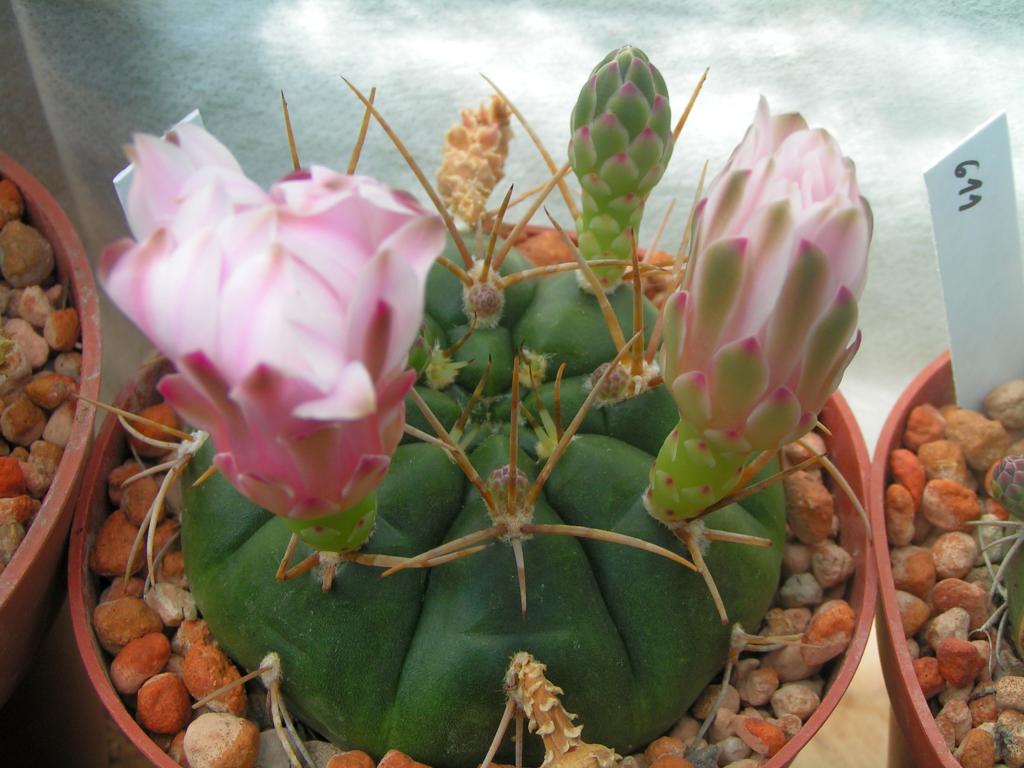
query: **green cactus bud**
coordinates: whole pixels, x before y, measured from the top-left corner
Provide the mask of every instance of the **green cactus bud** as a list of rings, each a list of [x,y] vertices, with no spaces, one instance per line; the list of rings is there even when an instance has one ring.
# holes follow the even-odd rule
[[[608,54],[595,68],[581,91],[572,115],[569,160],[582,188],[583,210],[576,222],[580,251],[586,260],[611,259],[630,260],[632,243],[629,233],[637,233],[642,219],[645,198],[662,176],[672,153],[671,116],[667,88],[661,75],[642,51],[629,45]],[[604,267],[595,270],[606,290],[613,290],[621,280],[622,268]]]

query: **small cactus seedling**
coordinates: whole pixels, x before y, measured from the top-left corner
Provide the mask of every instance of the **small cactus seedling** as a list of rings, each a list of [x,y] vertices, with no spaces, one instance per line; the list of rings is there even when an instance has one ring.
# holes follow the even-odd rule
[[[1019,651],[1024,650],[1024,559],[1019,554],[1024,545],[1024,456],[1013,454],[1004,457],[994,466],[991,473],[990,488],[992,495],[1006,510],[1010,516],[1006,521],[997,519],[974,521],[968,524],[981,527],[982,553],[992,576],[989,600],[997,605],[981,629],[996,628],[996,637],[992,652],[993,658],[998,664],[1000,647],[1006,630]],[[1002,553],[1001,560],[989,556],[998,547]],[[999,560],[997,567],[992,564],[992,559]]]
[[[301,166],[288,122],[294,172],[265,193],[243,177],[227,149],[186,129],[173,148],[155,139],[136,140],[139,167],[128,214],[140,243],[123,244],[104,256],[107,289],[179,369],[161,386],[166,398],[212,437],[185,466],[181,541],[193,595],[219,642],[308,724],[342,746],[381,754],[396,748],[438,768],[469,768],[514,753],[502,738],[516,720],[515,760],[550,768],[606,768],[669,729],[738,647],[787,641],[746,635],[739,626],[759,626],[777,587],[786,522],[776,450],[807,431],[856,347],[850,344],[871,224],[850,166],[828,135],[761,108],[753,128],[704,197],[702,180],[675,262],[656,266],[643,258],[636,244],[645,200],[665,170],[693,98],[673,130],[666,82],[642,52],[629,46],[613,51],[594,69],[573,111],[569,163],[558,167],[518,108],[501,92],[449,134],[437,192],[370,96],[348,83],[366,113],[346,175]],[[408,196],[354,173],[371,119],[392,139],[439,214],[430,217]],[[515,248],[526,227],[557,187],[576,222],[576,242],[549,216],[574,260],[535,267]],[[485,210],[502,170],[512,115],[536,145],[551,175],[543,185]],[[182,184],[199,172],[219,183],[208,192],[218,216],[204,223],[194,205],[178,208]],[[184,208],[208,249],[175,240]],[[643,295],[650,274],[670,296],[660,314]],[[284,714],[278,731],[294,764],[302,760]],[[205,289],[167,306],[167,284]],[[220,313],[203,327],[179,334],[179,319],[210,318],[210,306]],[[571,165],[583,187],[580,207],[564,181]],[[595,745],[586,743],[566,707],[578,713]],[[170,179],[151,175],[155,167],[178,168]]]
[[[1000,502],[1015,519],[1024,521],[1024,455],[1009,455],[999,461],[993,471],[991,482],[994,497]]]

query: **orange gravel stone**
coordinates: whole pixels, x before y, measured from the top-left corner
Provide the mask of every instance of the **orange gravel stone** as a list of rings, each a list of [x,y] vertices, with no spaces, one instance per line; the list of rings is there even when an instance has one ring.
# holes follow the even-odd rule
[[[936,657],[940,674],[947,683],[956,688],[962,688],[972,684],[986,662],[972,643],[952,637],[947,637],[941,642],[936,650]]]
[[[966,522],[976,520],[980,517],[981,511],[976,493],[954,481],[939,479],[928,481],[924,491],[920,507],[924,516],[932,525],[947,531],[966,530]]]
[[[163,673],[151,678],[138,690],[136,718],[147,730],[162,734],[175,734],[183,729],[189,722],[191,715],[191,704],[188,693],[180,679],[172,673]]]
[[[981,626],[987,617],[988,613],[988,595],[985,589],[977,584],[951,578],[938,581],[932,593],[932,603],[936,614],[941,614],[954,607],[960,607],[967,611],[970,617],[969,629],[974,629]]]
[[[914,407],[908,416],[907,422],[903,437],[903,443],[910,450],[917,451],[923,444],[945,438],[946,421],[937,408],[930,404],[924,404]]]
[[[966,734],[956,752],[957,757],[962,768],[992,768],[996,759],[995,741],[992,734],[980,728],[974,728]]]
[[[98,604],[93,612],[93,625],[101,645],[110,653],[116,654],[131,641],[151,633],[162,632],[163,626],[158,616],[141,598],[124,597]]]
[[[183,554],[179,549],[166,554],[160,563],[157,569],[160,576],[159,581],[176,581],[181,579],[184,575],[184,565]]]
[[[539,266],[543,266],[574,261],[575,258],[572,251],[557,231],[546,229],[517,243],[516,247],[527,259]]]
[[[137,577],[128,578],[127,584],[123,578],[116,577],[108,588],[101,593],[100,603],[115,600],[124,597],[132,597],[141,598],[144,590],[144,580]]]
[[[179,525],[177,521],[172,519],[167,519],[159,523],[154,534],[154,554],[158,553],[170,539],[179,529]],[[143,562],[145,558],[143,555]]]
[[[326,768],[374,768],[375,764],[372,758],[365,752],[358,750],[352,750],[332,757],[328,762]]]
[[[176,631],[171,645],[173,652],[185,656],[193,646],[213,643],[213,637],[206,621],[202,619],[184,620]]]
[[[902,484],[893,483],[886,488],[884,508],[887,533],[891,547],[902,547],[911,544],[915,531],[915,503],[910,493]]]
[[[995,722],[997,716],[997,712],[995,694],[993,693],[973,700],[968,702],[968,706],[972,717],[972,725],[976,727],[989,722]]]
[[[910,492],[915,504],[915,509],[920,507],[921,500],[925,485],[926,475],[923,465],[913,452],[905,449],[895,449],[889,456],[889,467],[895,481],[901,484]]]
[[[26,396],[22,394],[5,407],[0,415],[0,430],[7,441],[22,447],[27,447],[37,440],[43,435],[47,422],[46,414],[40,409]]]
[[[186,731],[182,730],[177,733],[172,740],[168,750],[168,756],[180,766],[188,766],[188,762],[184,750],[184,739]]]
[[[963,579],[968,576],[972,569],[979,553],[978,541],[971,534],[960,531],[950,531],[941,535],[932,543],[931,548],[938,579],[954,578]]]
[[[384,756],[378,764],[378,768],[427,768],[427,766],[417,762],[407,755],[397,750],[389,750]]]
[[[114,659],[110,668],[110,674],[113,685],[120,693],[128,695],[136,693],[145,681],[162,671],[170,656],[170,644],[166,636],[161,633],[151,633],[131,641],[124,646]]]
[[[915,595],[901,590],[896,590],[896,597],[905,637],[909,638],[916,634],[930,617],[931,613],[931,608],[926,602]]]
[[[18,461],[10,456],[0,457],[0,497],[9,498],[26,494],[26,483],[24,474]]]
[[[47,371],[44,371],[27,383],[24,389],[26,395],[37,405],[48,410],[53,410],[66,400],[69,394],[77,390],[77,383],[69,377]]]
[[[190,694],[197,700],[201,699],[221,687],[237,679],[241,676],[238,670],[221,650],[213,645],[203,644],[194,644],[189,649],[184,661],[184,682]],[[237,716],[243,716],[246,710],[246,698],[244,686],[237,686],[206,704],[213,712],[228,712]]]
[[[186,756],[192,768],[254,768],[259,752],[259,729],[252,721],[224,713],[208,712],[196,718],[187,729],[184,742]]]
[[[804,641],[800,647],[805,662],[810,665],[820,665],[843,653],[851,641],[856,620],[856,616],[850,605],[842,600],[831,600],[821,605],[813,616],[804,637]]]
[[[810,545],[823,541],[831,534],[834,516],[834,502],[831,494],[821,482],[805,471],[797,471],[783,479],[787,508],[787,520],[794,535],[802,543]]]
[[[937,728],[943,739],[948,750],[952,752],[956,745],[955,738],[955,725],[947,718],[937,716],[934,721]]]
[[[146,476],[138,479],[123,487],[121,498],[121,508],[130,523],[135,526],[141,526],[148,511],[159,490],[159,484],[154,478]]]
[[[973,489],[977,484],[967,465],[963,452],[959,445],[951,441],[945,440],[936,440],[922,446],[918,452],[918,457],[925,469],[927,480],[942,479],[954,481]]]
[[[1009,450],[1012,440],[1000,422],[985,418],[982,414],[964,409],[957,409],[946,416],[947,420],[947,438],[959,444],[963,450],[967,462],[975,471],[984,472],[995,462],[999,460]]]
[[[43,336],[49,346],[57,352],[70,352],[79,339],[81,329],[79,317],[76,308],[67,308],[52,312],[47,319],[43,331]]]
[[[107,481],[108,496],[113,504],[118,507],[121,503],[124,489],[122,485],[123,482],[143,469],[143,467],[134,461],[129,461],[113,469],[108,476]]]
[[[22,525],[26,525],[40,507],[41,502],[26,495],[21,495],[8,498],[0,498],[0,523],[9,522],[16,522]]]
[[[52,480],[55,475],[64,451],[61,447],[42,440],[33,443],[30,447],[29,466],[44,474]],[[28,486],[28,478],[26,478]]]
[[[137,413],[141,416],[164,425],[180,429],[181,427],[180,421],[171,407],[164,402],[144,409]],[[178,442],[175,438],[159,428],[138,422],[133,422],[132,426],[140,433],[150,438],[167,442]],[[167,453],[166,449],[152,446],[132,436],[131,443],[141,457],[148,458],[154,458],[162,456]]]
[[[989,497],[984,499],[984,512],[987,514],[991,514],[1000,520],[1004,521],[1009,520],[1009,514],[1005,507],[999,502],[993,498]]]
[[[908,592],[924,600],[936,582],[936,574],[930,550],[915,546],[909,546],[892,550],[890,554],[894,581],[896,589]]]
[[[685,746],[681,740],[673,737],[666,736],[657,739],[649,744],[643,755],[652,763],[664,755],[682,755],[685,751]]]
[[[781,728],[766,721],[748,717],[744,719],[737,735],[756,753],[770,757],[775,755],[784,745],[786,741],[785,733]]]
[[[912,664],[925,698],[930,698],[945,689],[945,681],[940,673],[938,661],[933,657],[923,657],[913,660]]]
[[[19,191],[12,181],[6,179],[0,179],[0,230],[9,222],[20,219],[24,213],[24,203]]]
[[[98,575],[109,576],[123,576],[125,571],[138,528],[130,523],[123,512],[119,510],[109,515],[102,525],[94,543],[89,559],[90,569]],[[145,562],[145,556],[139,553],[131,573],[137,572]]]

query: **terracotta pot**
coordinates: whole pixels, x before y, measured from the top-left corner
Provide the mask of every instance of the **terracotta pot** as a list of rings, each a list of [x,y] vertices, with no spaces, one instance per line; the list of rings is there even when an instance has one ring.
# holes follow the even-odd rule
[[[894,586],[884,514],[884,501],[888,470],[888,456],[893,449],[900,448],[908,414],[917,405],[929,403],[939,406],[954,401],[952,375],[949,353],[945,352],[935,359],[910,383],[897,401],[883,427],[876,447],[870,476],[869,493],[870,515],[874,534],[873,543],[878,566],[881,612],[877,633],[881,663],[894,717],[906,744],[893,741],[896,750],[891,749],[890,764],[896,766],[909,766],[915,764],[907,760],[907,750],[920,765],[959,768],[959,763],[952,755],[938,729],[916,677],[905,639]]]
[[[844,495],[838,491],[835,496],[835,510],[841,521],[841,545],[853,554],[856,569],[846,598],[856,614],[856,624],[851,642],[844,655],[834,667],[819,707],[784,748],[765,764],[764,768],[782,768],[789,765],[833,712],[852,681],[867,643],[875,613],[878,584],[878,575],[872,555],[870,541],[858,515]],[[857,497],[865,506],[869,472],[867,449],[856,421],[844,398],[837,392],[827,402],[820,415],[820,420],[833,435],[826,440],[830,458],[848,481]]]
[[[49,492],[13,559],[0,576],[0,706],[9,697],[50,623],[63,596],[63,579],[56,578],[73,512],[73,500],[84,465],[93,430],[94,408],[79,401],[70,438]],[[96,290],[89,264],[78,236],[59,205],[40,183],[9,157],[0,152],[0,177],[11,180],[19,190],[25,202],[25,221],[38,230],[52,244],[59,278],[68,284],[81,322],[82,346],[81,393],[93,399],[98,398],[100,382],[100,319]]]
[[[125,433],[116,420],[108,417],[100,430],[83,479],[83,491],[78,500],[72,534],[69,561],[69,596],[76,641],[88,674],[100,698],[119,728],[153,764],[162,768],[174,768],[175,764],[152,740],[133,718],[114,689],[108,677],[108,664],[93,632],[91,617],[98,597],[97,580],[88,569],[88,553],[99,527],[110,511],[106,495],[106,479],[110,471],[128,457]],[[848,598],[858,617],[853,639],[845,655],[833,670],[828,689],[818,709],[801,730],[764,768],[780,768],[789,765],[834,710],[853,677],[866,645],[874,614],[877,589],[877,576],[863,526],[845,498],[839,495],[835,507],[843,522],[843,545],[853,552],[857,566]],[[828,441],[831,456],[863,502],[868,474],[867,452],[856,421],[841,395],[836,394],[828,401],[820,419],[834,434]],[[167,367],[154,365],[142,370],[137,379],[121,392],[117,405],[134,411],[155,401],[155,384]]]

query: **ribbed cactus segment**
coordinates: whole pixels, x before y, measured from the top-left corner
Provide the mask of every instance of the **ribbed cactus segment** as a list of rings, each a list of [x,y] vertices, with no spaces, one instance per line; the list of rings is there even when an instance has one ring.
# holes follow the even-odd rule
[[[992,475],[992,488],[994,497],[1015,517],[1024,519],[1024,455],[1009,455],[999,461]]]
[[[642,51],[631,46],[625,46],[608,54],[595,68],[580,93],[572,115],[569,160],[582,188],[582,212],[576,223],[580,251],[586,260],[609,259],[630,260],[633,235],[639,231],[646,197],[661,178],[670,158],[673,146],[670,104],[664,79]],[[607,291],[618,285],[622,270],[617,268],[599,268],[596,272]]]

